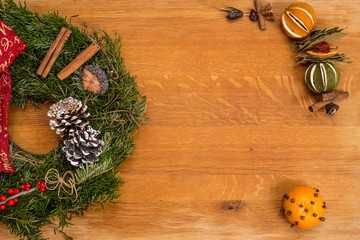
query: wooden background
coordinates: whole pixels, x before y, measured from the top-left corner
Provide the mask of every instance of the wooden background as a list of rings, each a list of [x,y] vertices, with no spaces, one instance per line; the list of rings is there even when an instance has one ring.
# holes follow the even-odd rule
[[[225,13],[217,9],[230,6],[245,10],[253,7],[253,0],[224,1],[220,0],[95,0],[27,0],[30,10],[41,12],[56,10],[69,16],[80,14],[72,20],[79,27],[84,19],[91,27],[118,31],[123,40],[122,54],[132,73],[138,76],[137,80],[143,94],[148,97],[148,116],[150,120],[135,136],[136,152],[118,169],[127,183],[119,190],[122,194],[115,205],[106,203],[104,210],[100,208],[92,209],[83,217],[74,219],[67,232],[76,239],[301,239],[358,239],[360,234],[360,107],[360,69],[358,48],[360,44],[360,7],[357,0],[340,1],[308,0],[318,15],[317,29],[336,26],[347,27],[348,36],[335,42],[340,51],[349,54],[355,63],[340,67],[341,81],[338,89],[350,91],[350,98],[339,102],[340,110],[333,118],[321,111],[311,114],[306,107],[315,101],[303,82],[305,66],[295,65],[295,54],[290,49],[291,41],[281,30],[279,18],[281,13],[277,12],[275,22],[267,22],[267,31],[260,31],[257,24],[245,17],[232,23],[225,20]],[[327,221],[310,230],[291,229],[279,211],[283,194],[298,185],[306,185],[319,188],[328,207],[325,213]],[[53,135],[48,133],[48,120],[45,116],[46,110],[35,112],[30,108],[24,112],[13,108],[10,117],[10,136],[28,151],[46,151],[53,147]],[[294,1],[272,0],[273,8],[284,9]],[[0,230],[1,239],[17,239],[1,225]],[[45,227],[46,236],[52,239],[62,239],[59,235],[53,237],[51,227]],[[235,204],[233,211],[228,209],[229,204]]]

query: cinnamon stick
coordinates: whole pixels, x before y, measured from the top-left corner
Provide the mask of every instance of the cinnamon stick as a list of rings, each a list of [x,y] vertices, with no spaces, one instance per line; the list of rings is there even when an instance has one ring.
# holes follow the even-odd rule
[[[262,6],[261,1],[262,0],[254,0],[255,7],[257,12],[258,12],[258,17],[259,25],[261,30],[266,30],[266,26],[264,16],[261,14],[260,14]]]
[[[314,112],[325,106],[330,103],[336,100],[340,100],[348,97],[349,95],[349,93],[347,92],[339,92],[339,95],[334,98],[330,100],[323,101],[319,101],[316,103],[308,107],[309,111]]]
[[[319,101],[326,101],[335,99],[341,92],[339,92],[339,91],[335,89],[336,90],[333,90],[329,92],[320,94],[317,98]]]
[[[48,64],[56,49],[59,45],[63,38],[63,37],[67,31],[70,31],[71,34],[71,32],[70,30],[64,27],[62,27],[59,33],[54,41],[50,47],[48,51],[38,69],[37,72],[38,75],[43,75],[43,73]],[[47,73],[46,75],[43,77],[46,77]],[[65,43],[66,39],[64,42]]]
[[[81,53],[70,63],[62,70],[57,74],[57,76],[61,81],[69,76],[79,68],[92,57],[100,50],[100,46],[98,44],[94,43],[93,43],[88,47]]]
[[[71,30],[67,29],[65,33],[62,37],[59,43],[55,49],[47,65],[42,74],[42,77],[46,77],[50,71],[56,60],[60,54],[63,48],[65,43],[69,37],[72,32]]]

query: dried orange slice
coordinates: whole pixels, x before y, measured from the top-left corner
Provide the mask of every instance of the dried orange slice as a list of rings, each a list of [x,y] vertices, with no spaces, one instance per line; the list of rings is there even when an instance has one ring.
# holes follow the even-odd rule
[[[314,10],[308,3],[299,2],[290,5],[284,12],[282,15],[281,22],[282,27],[285,33],[292,38],[300,39],[305,37],[310,34],[315,24],[316,20],[316,15]]]
[[[317,52],[310,50],[306,51],[306,55],[307,53],[308,55],[320,58],[322,58],[334,56],[339,53],[337,52],[339,51],[333,51],[326,53],[321,52]]]

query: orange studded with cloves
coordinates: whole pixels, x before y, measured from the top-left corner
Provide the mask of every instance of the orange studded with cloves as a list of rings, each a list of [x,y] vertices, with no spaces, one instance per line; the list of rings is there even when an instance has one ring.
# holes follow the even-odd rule
[[[284,31],[288,36],[292,38],[299,39],[303,38],[309,35],[314,27],[316,20],[316,15],[314,9],[309,4],[302,2],[299,2],[292,4],[287,8],[286,8],[282,15],[281,20],[281,24]]]
[[[324,211],[326,207],[325,203],[320,195],[319,190],[309,187],[304,186],[300,186],[293,189],[288,193],[284,195],[283,205],[283,209],[284,215],[292,227],[297,227],[301,229],[306,229],[311,228],[315,226],[321,222],[325,220],[324,215]]]

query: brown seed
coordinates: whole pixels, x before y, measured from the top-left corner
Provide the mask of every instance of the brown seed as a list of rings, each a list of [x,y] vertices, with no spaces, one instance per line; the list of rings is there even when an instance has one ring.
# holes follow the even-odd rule
[[[325,217],[320,217],[320,219],[319,217],[320,221],[325,221]]]
[[[291,228],[295,228],[293,227],[296,225],[292,224],[290,226]]]
[[[293,212],[289,211],[286,213],[290,216],[292,213]]]
[[[286,194],[284,194],[283,197],[285,199],[289,199],[289,196]]]
[[[314,193],[314,197],[318,197],[318,193]]]
[[[229,20],[234,20],[242,17],[243,16],[243,12],[240,10],[232,12],[231,12],[225,17]]]
[[[314,212],[313,217],[317,217],[317,214],[315,213]]]
[[[307,209],[305,209],[305,212],[308,213],[310,211]]]
[[[304,206],[301,204],[298,206],[301,208]]]
[[[292,203],[296,202],[295,201],[292,197],[291,202]]]
[[[315,192],[320,192],[319,189],[314,189],[317,191]]]
[[[298,222],[296,220],[295,225],[298,225]]]
[[[302,221],[303,220],[306,218],[303,216],[300,217]]]
[[[313,205],[316,203],[313,201],[310,202],[312,206]]]

